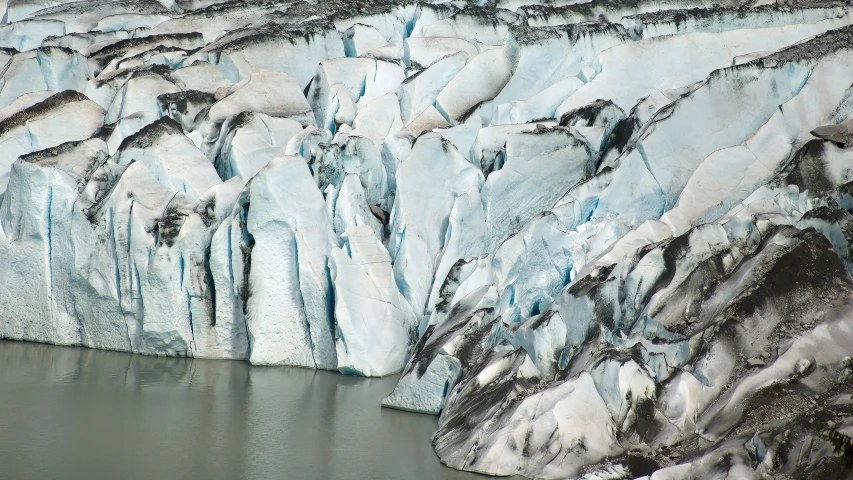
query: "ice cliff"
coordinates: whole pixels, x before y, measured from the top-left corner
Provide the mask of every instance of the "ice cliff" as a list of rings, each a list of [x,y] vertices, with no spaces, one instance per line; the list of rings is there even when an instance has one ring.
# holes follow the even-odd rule
[[[813,427],[816,419],[852,433],[853,358],[853,4],[841,1],[555,0],[546,1],[288,0],[7,0],[0,11],[0,338],[118,350],[143,354],[243,359],[259,365],[293,365],[374,377],[403,372],[398,385],[382,405],[440,416],[434,445],[440,459],[451,467],[497,475],[587,479],[846,478]]]

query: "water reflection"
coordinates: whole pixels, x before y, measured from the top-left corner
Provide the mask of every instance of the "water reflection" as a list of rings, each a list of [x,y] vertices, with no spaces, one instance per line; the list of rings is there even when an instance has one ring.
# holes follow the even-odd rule
[[[436,426],[435,418],[379,408],[379,401],[393,389],[397,378],[362,379],[304,369],[251,367],[244,362],[145,357],[106,351],[0,341],[0,478],[80,478],[245,479],[486,479],[441,466],[430,445],[430,437]]]

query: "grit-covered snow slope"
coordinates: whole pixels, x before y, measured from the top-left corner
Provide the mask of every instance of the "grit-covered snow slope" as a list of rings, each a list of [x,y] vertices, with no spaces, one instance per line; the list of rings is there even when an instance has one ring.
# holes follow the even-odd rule
[[[403,373],[383,406],[439,416],[433,447],[444,464],[467,471],[551,479],[752,479],[847,478],[815,426],[830,419],[839,431],[853,432],[849,411],[853,374],[853,6],[848,1],[548,0],[354,0],[95,0],[0,0],[0,338],[165,355],[248,360],[255,365],[294,365],[368,377]]]

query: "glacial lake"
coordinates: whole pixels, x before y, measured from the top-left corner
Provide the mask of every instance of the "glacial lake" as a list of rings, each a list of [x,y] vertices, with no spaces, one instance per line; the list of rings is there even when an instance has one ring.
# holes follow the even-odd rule
[[[492,478],[454,470],[442,465],[432,449],[431,437],[438,423],[435,417],[380,408],[380,401],[395,387],[397,376],[378,379],[355,378],[329,372],[287,367],[251,367],[247,362],[151,357],[80,348],[0,341],[0,477],[7,479],[302,479],[402,480],[483,479]]]

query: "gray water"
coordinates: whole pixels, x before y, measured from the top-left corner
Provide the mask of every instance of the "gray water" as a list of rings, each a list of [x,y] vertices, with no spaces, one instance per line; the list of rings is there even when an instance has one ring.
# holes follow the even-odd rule
[[[0,478],[7,479],[312,479],[483,479],[487,477],[456,471],[441,465],[432,448],[431,436],[438,424],[435,417],[379,408],[380,401],[394,388],[397,378],[367,379],[291,367],[252,367],[247,362],[150,357],[78,348],[0,341]]]

